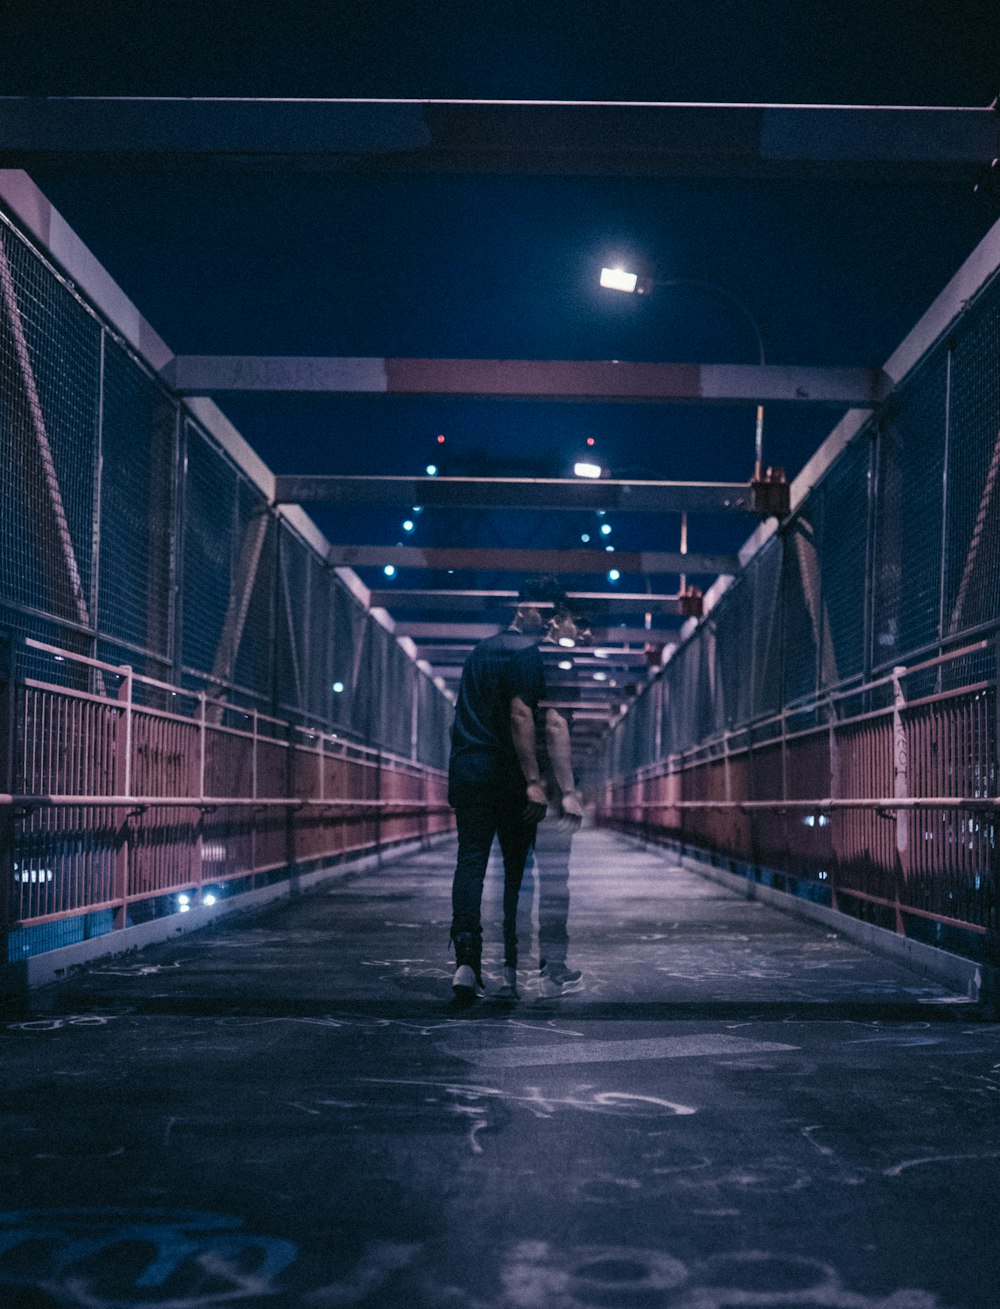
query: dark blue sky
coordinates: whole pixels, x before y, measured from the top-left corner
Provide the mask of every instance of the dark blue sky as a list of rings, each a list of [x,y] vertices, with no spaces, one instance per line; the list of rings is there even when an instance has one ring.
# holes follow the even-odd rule
[[[718,301],[678,289],[639,299],[599,291],[597,269],[615,253],[656,266],[663,276],[711,280],[743,298],[758,319],[770,363],[881,365],[994,220],[997,208],[959,185],[602,178],[141,173],[80,167],[36,170],[36,179],[176,352],[647,359],[754,362],[754,341],[738,314]],[[7,0],[0,72],[6,94],[449,96],[986,105],[996,96],[999,7],[973,0],[854,4],[696,3],[506,3],[263,5],[226,0],[205,4],[30,4]],[[423,399],[245,397],[222,404],[276,472],[419,472],[446,432],[446,454],[470,473],[477,454],[527,463],[548,456],[556,476],[589,434],[614,472],[646,468],[668,478],[744,480],[752,467],[753,407],[711,409]],[[795,473],[833,424],[836,413],[773,408],[767,414],[765,457]],[[751,523],[706,526],[691,548],[735,545]],[[622,526],[621,544],[671,546],[645,537],[660,529],[646,521]],[[332,537],[346,529],[317,515]]]

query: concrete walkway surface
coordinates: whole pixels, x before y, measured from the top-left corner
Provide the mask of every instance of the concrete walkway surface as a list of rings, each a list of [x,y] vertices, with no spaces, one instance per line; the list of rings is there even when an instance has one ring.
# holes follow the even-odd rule
[[[821,927],[761,905],[608,833],[587,830],[575,837],[570,866],[569,963],[582,977],[558,997],[540,994],[532,916],[524,912],[519,1000],[500,997],[500,873],[492,868],[484,904],[486,996],[464,1011],[451,1007],[448,935],[453,844],[335,879],[320,890],[120,960],[98,963],[30,998],[30,1009],[0,1022],[3,1086],[0,1173],[0,1309],[197,1309],[217,1305],[446,1309],[998,1309],[1000,1287],[1000,1026],[974,1005]],[[525,883],[525,911],[545,869]]]

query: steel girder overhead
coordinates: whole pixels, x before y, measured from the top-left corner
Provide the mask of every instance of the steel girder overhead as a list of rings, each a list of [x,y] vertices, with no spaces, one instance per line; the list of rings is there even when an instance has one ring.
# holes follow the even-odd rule
[[[844,407],[872,406],[889,394],[888,378],[878,369],[617,361],[450,359],[414,359],[366,357],[176,356],[163,371],[164,381],[182,395],[204,395],[237,392],[491,396],[515,398],[704,403],[773,402]]]
[[[962,108],[642,102],[489,101],[410,99],[331,99],[36,97],[0,97],[0,164],[21,167],[68,158],[118,162],[225,167],[334,169],[361,172],[472,172],[638,176],[855,177],[899,181],[973,177],[1000,154],[1000,125],[990,108]]]

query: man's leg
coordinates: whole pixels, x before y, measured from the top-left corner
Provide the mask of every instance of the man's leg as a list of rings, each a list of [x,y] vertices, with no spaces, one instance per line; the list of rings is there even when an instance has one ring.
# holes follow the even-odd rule
[[[481,904],[484,879],[490,852],[496,831],[496,814],[492,802],[478,797],[468,797],[458,801],[455,806],[458,841],[458,853],[452,891],[453,912],[451,934],[456,954],[456,972],[453,987],[456,993],[470,991],[481,985],[481,953],[482,945]]]
[[[518,959],[517,918],[518,899],[527,858],[535,839],[537,825],[523,823],[524,798],[519,798],[504,807],[497,829],[504,865],[504,969],[516,970]]]

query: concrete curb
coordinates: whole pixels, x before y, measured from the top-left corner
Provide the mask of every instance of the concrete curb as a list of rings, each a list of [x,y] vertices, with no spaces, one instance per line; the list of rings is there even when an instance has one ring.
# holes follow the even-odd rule
[[[649,851],[658,851],[674,859],[684,868],[717,883],[748,900],[757,900],[787,914],[820,923],[873,953],[887,957],[916,973],[945,986],[973,1002],[995,1003],[1000,996],[1000,971],[990,966],[905,937],[790,893],[760,884],[748,876],[730,872],[680,850],[671,843],[648,842],[640,838],[629,837],[634,843]]]
[[[425,841],[409,841],[385,851],[343,860],[306,873],[293,874],[279,882],[224,899],[213,905],[192,908],[189,912],[173,914],[29,957],[21,961],[0,965],[0,1000],[62,980],[78,969],[98,960],[122,956],[208,927],[224,916],[240,912],[251,912],[271,903],[303,894],[337,878],[403,859],[453,837],[450,831],[433,835]]]

